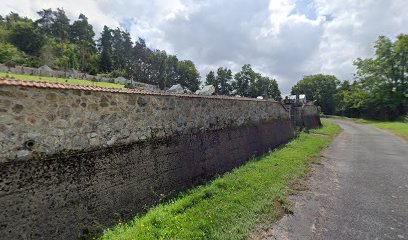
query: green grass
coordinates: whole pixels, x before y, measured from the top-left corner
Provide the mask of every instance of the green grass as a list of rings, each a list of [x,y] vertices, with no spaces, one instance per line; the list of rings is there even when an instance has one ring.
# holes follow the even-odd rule
[[[329,144],[332,138],[341,131],[339,126],[323,121],[324,128],[316,130],[311,130],[309,134],[301,132],[298,137],[281,147],[259,159],[250,161],[244,165],[204,185],[192,189],[179,195],[176,199],[161,204],[153,208],[145,214],[136,217],[128,223],[121,223],[111,229],[105,231],[99,239],[118,239],[122,240],[129,239],[244,239],[264,222],[274,222],[282,215],[282,208],[289,208],[285,197],[292,191],[290,185],[296,181],[305,177],[312,159],[325,147]],[[329,137],[323,137],[319,134],[327,135]],[[281,206],[277,206],[277,201]]]
[[[388,130],[396,135],[397,135],[407,140],[408,140],[408,122],[404,121],[399,121],[385,122],[375,121],[371,120],[357,119],[356,122],[363,123],[371,125],[384,129]]]
[[[46,77],[35,76],[29,75],[15,74],[0,72],[0,78],[9,78],[18,80],[33,81],[41,81],[54,82],[72,84],[77,84],[82,85],[93,86],[111,88],[124,88],[124,86],[120,84],[111,83],[103,82],[97,82],[85,80],[75,79],[62,78]]]
[[[392,133],[405,139],[406,140],[408,140],[408,116],[403,117],[396,121],[379,121],[362,119],[348,118],[336,116],[330,116],[330,118],[335,119],[349,121],[366,124],[370,125],[387,130]]]

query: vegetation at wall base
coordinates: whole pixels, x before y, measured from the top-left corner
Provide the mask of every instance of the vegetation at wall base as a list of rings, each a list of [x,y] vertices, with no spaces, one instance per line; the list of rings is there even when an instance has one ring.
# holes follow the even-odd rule
[[[325,147],[330,143],[332,138],[341,131],[338,126],[324,121],[323,128],[300,134],[290,142],[258,159],[250,161],[244,165],[230,172],[225,174],[206,184],[182,193],[176,198],[153,208],[145,214],[137,217],[126,223],[121,223],[111,229],[105,231],[100,239],[226,239],[245,239],[256,229],[257,225],[264,221],[273,222],[280,218],[282,214],[282,208],[289,209],[286,197],[292,191],[290,187],[293,182],[305,177],[312,159]]]
[[[92,86],[98,87],[113,88],[124,88],[124,85],[112,83],[102,82],[97,82],[85,80],[77,79],[63,78],[45,77],[35,76],[29,75],[15,74],[0,72],[0,79],[4,78],[11,79],[29,81],[40,81],[53,82],[70,84],[74,84]]]

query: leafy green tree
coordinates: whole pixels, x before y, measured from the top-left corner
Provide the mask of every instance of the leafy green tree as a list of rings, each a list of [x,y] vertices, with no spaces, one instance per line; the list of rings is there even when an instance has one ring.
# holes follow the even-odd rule
[[[247,64],[245,64],[242,68],[240,72],[236,73],[234,78],[235,80],[233,87],[237,95],[248,97],[251,95],[251,91],[250,86],[255,82],[257,77],[257,73],[252,69],[251,65]]]
[[[219,90],[218,94],[225,95],[230,95],[232,88],[231,84],[233,79],[232,72],[230,69],[220,67],[220,68],[217,69],[216,83],[218,84],[218,88]]]
[[[21,52],[14,46],[13,45],[6,42],[0,42],[0,63],[4,63],[8,62],[16,64],[20,64],[24,63],[24,58]]]
[[[375,53],[375,57],[366,59],[357,59],[354,63],[357,68],[357,72],[355,78],[356,83],[353,89],[353,95],[359,96],[352,99],[354,107],[358,109],[361,114],[366,117],[386,119],[393,119],[407,112],[408,104],[408,84],[407,80],[408,70],[408,35],[401,33],[394,42],[384,36],[380,36],[374,45]]]
[[[279,101],[281,100],[281,93],[279,89],[277,81],[275,79],[271,79],[268,77],[261,76],[259,75],[255,83],[255,87],[253,89],[256,91],[252,93],[252,97],[262,96],[265,99],[269,99],[271,98],[276,100]]]
[[[304,77],[303,79],[299,81],[296,85],[292,87],[291,94],[305,94],[308,101],[315,101],[316,104],[320,106],[324,114],[335,114],[335,97],[337,85],[339,84],[339,80],[335,76],[331,75],[319,74]]]
[[[41,49],[45,43],[46,39],[41,33],[39,29],[34,25],[32,21],[18,21],[12,23],[9,30],[9,42],[11,43],[19,49],[27,54],[34,55],[39,55]]]
[[[179,61],[177,67],[178,75],[179,73],[178,83],[192,91],[195,91],[199,89],[200,80],[200,76],[193,62],[189,60],[185,60],[183,61]]]
[[[55,62],[56,62],[57,67],[66,70],[70,68],[78,69],[79,64],[77,52],[75,49],[75,45],[71,44],[67,44],[62,42],[56,45],[57,49],[62,49],[63,52],[58,56]]]
[[[12,24],[18,22],[31,22],[33,21],[25,17],[24,18],[19,15],[18,13],[11,12],[5,17],[3,25],[4,24],[6,28],[6,29],[10,29]]]

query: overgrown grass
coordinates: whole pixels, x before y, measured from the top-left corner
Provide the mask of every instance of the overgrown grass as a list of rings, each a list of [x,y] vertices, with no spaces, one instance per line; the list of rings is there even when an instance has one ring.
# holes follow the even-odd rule
[[[85,80],[76,79],[60,78],[48,77],[44,77],[29,75],[16,74],[0,72],[0,78],[9,78],[18,80],[33,81],[41,81],[54,82],[72,84],[77,84],[82,85],[93,86],[111,88],[124,88],[124,86],[120,84],[111,83],[103,82],[97,82]]]
[[[128,223],[122,223],[104,232],[100,239],[231,239],[245,239],[261,221],[267,220],[272,222],[280,217],[282,212],[276,204],[277,201],[285,208],[287,204],[286,197],[289,192],[291,183],[305,176],[311,159],[323,149],[340,130],[338,126],[324,121],[323,128],[310,131],[310,134],[302,133],[295,139],[278,149],[257,160],[250,161],[244,165],[206,184],[180,194],[178,198],[154,207],[144,215],[138,216]],[[318,136],[325,133],[328,137]]]

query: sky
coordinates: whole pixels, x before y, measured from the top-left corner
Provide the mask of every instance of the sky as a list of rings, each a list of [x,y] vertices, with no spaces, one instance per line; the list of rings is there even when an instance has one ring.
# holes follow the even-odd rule
[[[86,15],[98,36],[104,25],[114,28],[119,27],[130,32],[135,41],[139,36],[145,39],[149,47],[164,50],[171,54],[177,55],[179,59],[189,59],[195,63],[203,80],[209,70],[215,70],[219,67],[227,67],[236,72],[245,64],[251,64],[256,71],[276,79],[283,94],[289,93],[292,86],[304,76],[318,73],[333,74],[341,80],[352,80],[355,69],[352,62],[359,57],[365,58],[373,56],[373,44],[380,34],[392,39],[401,33],[408,33],[408,0],[255,0],[110,0],[2,0],[0,14],[4,15],[12,11],[34,19],[38,18],[36,12],[44,8],[63,8],[72,22],[82,13]]]

